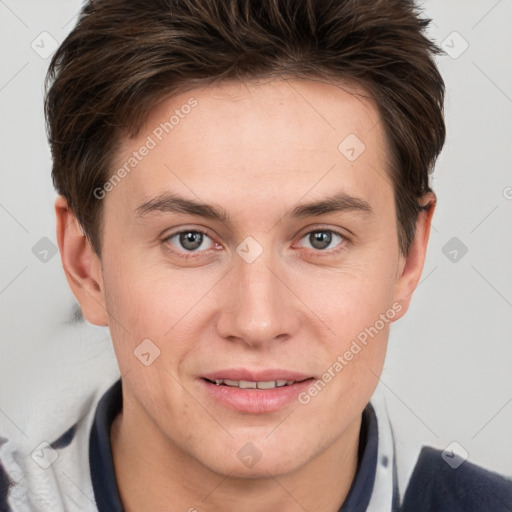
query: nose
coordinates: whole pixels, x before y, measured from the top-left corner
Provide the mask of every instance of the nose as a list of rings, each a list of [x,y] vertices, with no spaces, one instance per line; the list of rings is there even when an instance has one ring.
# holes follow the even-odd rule
[[[231,341],[237,341],[253,347],[263,347],[267,344],[275,341],[288,339],[298,331],[301,319],[300,302],[295,296],[287,282],[285,269],[277,266],[267,251],[265,251],[256,261],[249,263],[242,258],[235,254],[233,268],[226,277],[229,281],[225,287],[220,300],[217,321],[217,329],[220,336]]]

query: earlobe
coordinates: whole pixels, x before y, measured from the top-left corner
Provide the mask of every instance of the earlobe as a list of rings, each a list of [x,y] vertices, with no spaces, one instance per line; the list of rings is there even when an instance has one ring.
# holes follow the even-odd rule
[[[423,270],[430,233],[431,224],[436,204],[436,197],[434,193],[430,192],[423,197],[422,204],[426,206],[419,214],[417,219],[414,239],[407,255],[403,257],[399,267],[399,273],[395,288],[394,302],[398,302],[402,305],[402,309],[397,319],[403,316],[409,307],[412,296],[419,283]]]
[[[63,268],[68,282],[76,298],[80,304],[83,314],[87,321],[95,325],[104,326],[108,325],[108,316],[105,303],[100,258],[94,251],[88,239],[83,232],[79,223],[64,197],[60,196],[56,199],[55,207],[57,226],[57,239]]]

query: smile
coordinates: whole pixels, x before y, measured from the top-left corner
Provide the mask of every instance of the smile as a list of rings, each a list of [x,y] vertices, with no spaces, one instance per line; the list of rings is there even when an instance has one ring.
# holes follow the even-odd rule
[[[310,386],[314,379],[303,374],[281,371],[254,372],[229,370],[206,376],[198,379],[201,384],[202,392],[207,400],[212,400],[216,406],[226,407],[241,413],[247,413],[258,414],[275,412],[291,404],[296,400],[298,395]]]
[[[208,381],[214,383],[217,385],[223,385],[233,387],[237,387],[243,389],[259,389],[263,390],[268,389],[272,389],[278,387],[289,386],[297,382],[293,380],[282,380],[260,381],[251,381],[241,380],[239,381],[227,379],[216,379],[214,382]]]

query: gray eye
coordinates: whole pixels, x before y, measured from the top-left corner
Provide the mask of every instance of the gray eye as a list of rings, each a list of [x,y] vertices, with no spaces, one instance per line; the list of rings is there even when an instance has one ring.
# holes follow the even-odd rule
[[[194,250],[200,247],[202,243],[203,239],[203,234],[198,232],[184,232],[179,235],[179,240],[182,247],[188,250]]]
[[[329,247],[334,240],[338,239],[339,243],[343,241],[343,238],[338,234],[331,231],[325,230],[323,231],[314,231],[308,234],[303,237],[306,241],[306,246],[318,250],[323,250]]]
[[[181,251],[187,251],[189,252],[198,251],[198,249],[205,250],[211,248],[213,245],[213,241],[206,234],[199,231],[191,230],[179,232],[169,237],[168,238],[169,243]]]

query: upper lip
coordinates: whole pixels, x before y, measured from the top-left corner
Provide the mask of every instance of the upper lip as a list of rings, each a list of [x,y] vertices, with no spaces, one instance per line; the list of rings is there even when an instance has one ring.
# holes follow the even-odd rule
[[[232,368],[234,369],[225,369],[212,372],[203,375],[202,377],[211,381],[229,379],[227,380],[258,382],[264,382],[281,380],[296,381],[300,381],[313,377],[310,375],[283,369],[262,369],[255,370],[238,368],[240,369]]]

